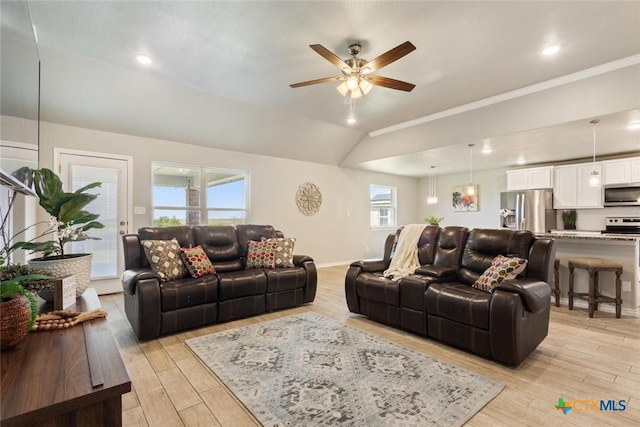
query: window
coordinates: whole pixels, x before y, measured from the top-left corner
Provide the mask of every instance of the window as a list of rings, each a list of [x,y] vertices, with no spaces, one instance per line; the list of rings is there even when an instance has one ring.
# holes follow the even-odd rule
[[[396,191],[395,187],[375,185],[370,185],[370,227],[396,227],[396,199],[395,195]]]
[[[154,213],[153,222],[154,226],[193,225],[205,224],[214,225],[232,225],[246,223],[248,219],[246,206],[248,174],[246,172],[213,168],[203,168],[153,162],[153,207]]]

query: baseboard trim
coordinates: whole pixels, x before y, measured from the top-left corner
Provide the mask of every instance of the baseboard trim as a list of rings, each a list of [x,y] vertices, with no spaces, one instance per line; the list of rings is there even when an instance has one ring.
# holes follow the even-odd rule
[[[615,314],[615,304],[611,303],[598,303],[598,309],[595,313],[599,312],[603,312]],[[621,311],[622,316],[640,318],[640,309],[635,309],[623,307]],[[588,309],[588,302],[584,300],[574,298],[574,308]],[[561,297],[560,299],[561,309],[564,305],[568,310],[568,298]],[[555,304],[555,300],[552,295],[551,300],[553,306]]]

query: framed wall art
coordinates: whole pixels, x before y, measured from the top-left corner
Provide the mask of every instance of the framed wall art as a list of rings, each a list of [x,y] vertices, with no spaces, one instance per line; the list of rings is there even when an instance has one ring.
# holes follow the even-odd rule
[[[467,192],[468,184],[463,186],[454,186],[452,192],[452,206],[454,212],[476,212],[479,210],[479,206],[478,202],[479,198],[479,191],[477,185],[472,185],[474,190],[472,195],[468,195]]]

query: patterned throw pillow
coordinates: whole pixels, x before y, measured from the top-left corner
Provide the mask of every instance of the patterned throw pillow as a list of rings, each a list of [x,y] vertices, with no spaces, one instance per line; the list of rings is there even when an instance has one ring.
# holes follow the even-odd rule
[[[276,255],[275,263],[275,267],[278,268],[282,267],[285,268],[289,268],[294,267],[293,260],[293,254],[294,246],[296,239],[294,238],[272,238],[270,239],[262,238],[262,241],[272,242],[276,243],[275,255]]]
[[[148,260],[153,271],[158,275],[162,282],[165,282],[185,277],[188,273],[184,265],[180,256],[180,245],[175,238],[171,240],[142,240],[141,242]]]
[[[275,268],[276,252],[276,248],[277,244],[274,242],[264,241],[249,241],[248,244],[246,266],[247,269],[256,268],[266,268],[273,269]]]
[[[200,245],[190,248],[180,248],[180,255],[188,271],[194,279],[208,274],[215,273],[215,269],[202,247]]]
[[[490,267],[476,280],[472,286],[475,288],[489,292],[493,292],[495,286],[504,280],[508,280],[516,278],[518,274],[522,273],[526,267],[528,260],[516,257],[508,257],[501,255],[499,255],[494,258]]]

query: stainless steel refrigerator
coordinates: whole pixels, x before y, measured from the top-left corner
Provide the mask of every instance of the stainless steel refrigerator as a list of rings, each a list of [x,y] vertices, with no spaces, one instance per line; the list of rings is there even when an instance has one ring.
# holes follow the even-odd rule
[[[553,194],[551,189],[544,189],[540,190],[529,190],[502,192],[500,198],[501,202],[500,221],[501,227],[515,229],[524,229],[533,231],[535,233],[547,233],[552,229],[556,228],[556,212],[553,208]]]

